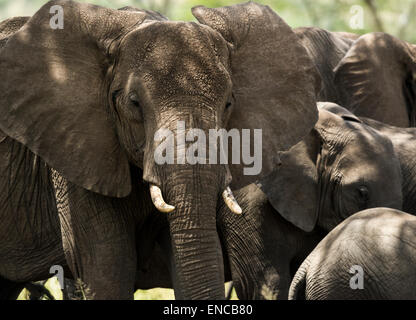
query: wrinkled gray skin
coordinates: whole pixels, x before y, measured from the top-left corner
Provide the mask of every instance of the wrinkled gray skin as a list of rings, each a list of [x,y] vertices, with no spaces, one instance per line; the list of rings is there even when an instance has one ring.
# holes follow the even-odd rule
[[[325,237],[301,265],[294,278],[290,288],[289,299],[330,300],[416,300],[416,292],[414,286],[416,279],[415,267],[416,263],[416,217],[400,211],[386,208],[375,208],[355,214],[346,220]],[[351,278],[357,275],[357,270],[349,271],[354,266],[361,266],[363,273],[363,289],[352,290],[350,284]],[[358,285],[358,280],[353,279],[353,284]]]
[[[282,165],[269,177],[256,184],[252,184],[234,192],[236,198],[245,213],[242,217],[232,215],[227,207],[220,203],[217,212],[217,223],[224,252],[226,281],[231,276],[240,299],[287,299],[291,281],[298,267],[326,234],[350,215],[366,208],[389,206],[393,208],[402,208],[402,189],[405,208],[412,204],[408,202],[407,191],[408,180],[401,173],[406,167],[401,156],[394,151],[391,141],[384,135],[367,125],[347,110],[333,104],[320,104],[320,118],[312,133],[289,151],[281,153]],[[167,224],[156,216],[150,216],[145,230],[160,230],[151,234],[156,237],[157,244],[147,247],[140,257],[144,267],[137,270],[136,288],[171,287],[171,282],[168,276],[169,260],[161,248],[164,236],[169,235]],[[273,191],[268,197],[261,189]],[[397,128],[397,130],[409,131],[414,129]],[[144,240],[138,238],[137,242],[143,244]],[[269,186],[276,186],[279,190],[273,189]],[[143,234],[145,239],[150,239],[147,235]]]
[[[297,28],[295,30],[316,66],[322,78],[322,88],[318,101],[327,101],[337,103],[350,110],[358,116],[368,117],[389,124],[402,127],[416,127],[416,46],[407,43],[385,33],[371,33],[360,36],[348,33],[332,32],[317,28]]]
[[[369,118],[360,117],[360,121],[375,129],[378,133],[383,135],[391,141],[397,158],[400,164],[400,169],[402,177],[402,188],[403,202],[402,211],[415,215],[416,215],[416,128],[404,128],[392,126]],[[356,117],[347,110],[332,104],[326,104],[321,106],[326,110],[344,117]]]
[[[226,207],[219,211],[218,217],[220,233],[229,262],[233,281],[238,295],[242,299],[286,299],[291,280],[298,267],[323,236],[346,218],[362,209],[384,206],[398,209],[402,208],[402,180],[400,164],[390,140],[352,115],[339,116],[321,109],[319,119],[310,135],[287,152],[282,152],[280,156],[282,163],[278,169],[266,178],[257,183],[234,192],[245,213],[242,220],[226,213]]]
[[[129,299],[133,297],[134,276],[140,262],[136,240],[146,218],[155,212],[148,193],[149,183],[159,186],[166,201],[177,209],[167,216],[169,238],[163,247],[169,258],[176,297],[182,299],[224,299],[223,260],[216,225],[216,209],[218,200],[233,176],[233,186],[238,188],[259,177],[242,176],[242,166],[208,165],[156,165],[153,156],[158,144],[153,138],[157,129],[166,128],[176,132],[177,121],[184,121],[187,129],[198,128],[206,132],[214,128],[263,129],[263,176],[272,169],[276,152],[294,146],[312,127],[316,120],[315,96],[318,77],[306,52],[291,29],[270,8],[252,3],[216,9],[194,8],[193,13],[200,23],[168,21],[158,13],[129,8],[116,10],[64,0],[47,2],[17,33],[13,26],[19,18],[1,24],[0,76],[8,81],[0,81],[0,128],[3,133],[0,156],[1,193],[0,200],[0,275],[4,280],[6,289],[15,283],[46,278],[52,264],[67,264],[72,274],[86,283],[96,299]],[[52,29],[49,23],[53,4],[64,8],[64,29]],[[291,78],[281,77],[296,69]],[[273,44],[261,47],[267,38]]]
[[[286,299],[292,278],[301,263],[325,235],[347,217],[363,209],[384,206],[401,209],[402,205],[402,179],[400,165],[390,140],[362,122],[347,110],[337,106],[345,115],[339,116],[321,108],[319,120],[313,132],[301,142],[286,152],[281,153],[282,165],[268,177],[256,184],[252,184],[234,192],[236,197],[244,212],[242,218],[229,214],[229,209],[223,205],[218,208],[217,223],[226,259],[239,299]],[[147,272],[140,271],[137,286],[153,287],[145,279],[158,279],[157,271],[162,264],[156,262],[163,260],[157,248],[150,260]],[[157,286],[164,286],[163,283],[157,282]],[[326,104],[328,108],[334,105]]]

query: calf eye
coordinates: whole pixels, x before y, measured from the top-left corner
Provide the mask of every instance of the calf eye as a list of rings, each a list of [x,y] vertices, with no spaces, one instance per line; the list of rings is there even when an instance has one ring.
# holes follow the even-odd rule
[[[230,108],[232,105],[232,103],[231,102],[227,102],[225,108],[226,110]]]
[[[359,197],[362,202],[367,202],[369,199],[369,191],[367,187],[365,186],[360,186],[358,189],[358,193]]]

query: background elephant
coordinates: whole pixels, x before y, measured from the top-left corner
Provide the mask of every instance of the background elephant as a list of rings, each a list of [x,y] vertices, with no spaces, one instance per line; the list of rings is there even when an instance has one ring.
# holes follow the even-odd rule
[[[231,171],[234,186],[249,184],[259,176],[243,176],[243,165],[157,165],[154,160],[155,149],[161,145],[153,139],[156,131],[163,128],[177,134],[177,121],[183,121],[186,128],[198,128],[207,133],[211,128],[262,129],[263,162],[261,176],[273,169],[275,152],[288,148],[300,140],[312,127],[316,120],[315,95],[318,76],[306,52],[289,26],[268,7],[250,3],[216,9],[197,7],[192,11],[201,23],[171,22],[157,13],[130,8],[115,10],[69,1],[49,1],[19,30],[9,37],[0,53],[0,73],[5,81],[0,82],[0,128],[4,133],[0,155],[1,195],[0,276],[16,283],[45,278],[50,266],[66,260],[74,277],[86,282],[96,298],[132,298],[135,271],[137,266],[136,230],[140,230],[147,216],[154,214],[152,200],[160,211],[173,211],[168,215],[171,267],[176,297],[186,299],[224,298],[223,260],[216,228],[216,208],[218,199],[231,182]],[[49,9],[54,5],[62,6],[65,14],[64,29],[51,29]]]
[[[407,43],[385,33],[370,33],[359,37],[349,33],[331,32],[317,28],[297,28],[295,30],[316,66],[322,78],[322,88],[318,101],[327,101],[337,103],[351,111],[358,116],[367,117],[396,126],[405,127],[416,127],[416,46]]]
[[[319,244],[301,265],[294,278],[290,288],[289,299],[328,300],[374,300],[378,299],[387,300],[401,300],[416,299],[416,292],[414,286],[416,279],[415,269],[416,261],[416,217],[397,210],[385,208],[374,208],[353,215],[329,233]],[[360,279],[351,279],[355,276],[362,277],[362,283]]]

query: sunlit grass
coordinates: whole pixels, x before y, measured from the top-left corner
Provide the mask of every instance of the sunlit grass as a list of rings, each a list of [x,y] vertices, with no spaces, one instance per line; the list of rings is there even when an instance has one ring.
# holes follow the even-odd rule
[[[173,289],[155,288],[148,290],[137,290],[134,295],[134,300],[174,300],[175,298]],[[51,277],[45,284],[45,286],[56,300],[62,300],[62,292],[60,288],[59,283],[56,277]],[[29,300],[28,292],[25,288],[20,294],[17,300]],[[236,293],[234,288],[231,296],[231,300],[238,300]],[[230,283],[225,284],[226,292],[227,292]],[[42,297],[42,299],[47,299],[46,297]]]

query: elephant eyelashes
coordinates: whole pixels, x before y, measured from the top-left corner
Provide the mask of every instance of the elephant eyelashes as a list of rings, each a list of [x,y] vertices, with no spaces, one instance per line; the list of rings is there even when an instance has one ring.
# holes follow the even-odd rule
[[[140,105],[139,100],[137,94],[131,94],[129,97],[130,102],[136,107],[140,107]]]
[[[138,98],[137,94],[133,93],[134,94],[130,94],[129,97],[128,101],[134,106],[136,107],[140,107],[139,99]],[[117,100],[119,97],[122,91],[122,89],[120,89],[115,91],[114,91],[112,95],[112,101],[113,105],[115,105],[117,104]]]

